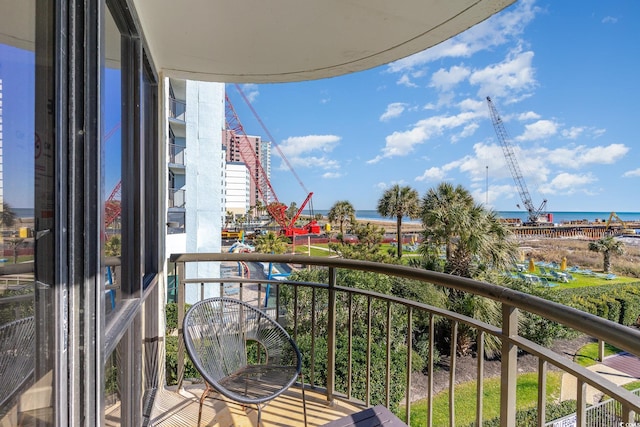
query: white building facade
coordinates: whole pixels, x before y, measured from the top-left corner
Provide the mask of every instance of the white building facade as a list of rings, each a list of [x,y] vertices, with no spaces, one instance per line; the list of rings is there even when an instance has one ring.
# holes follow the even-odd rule
[[[249,171],[244,162],[226,162],[226,185],[225,189],[226,199],[226,212],[230,213],[235,217],[246,215],[250,208],[250,180]]]
[[[166,78],[165,83],[167,152],[168,174],[166,256],[176,253],[201,253],[221,251],[221,234],[226,210],[225,203],[225,161],[221,137],[224,126],[224,84],[173,79]],[[219,273],[219,265],[202,263],[190,267],[197,270],[186,274],[216,277]],[[200,289],[196,285],[187,288],[185,298],[187,303],[192,303],[200,299]],[[218,296],[219,288],[215,285],[205,286],[205,296]]]

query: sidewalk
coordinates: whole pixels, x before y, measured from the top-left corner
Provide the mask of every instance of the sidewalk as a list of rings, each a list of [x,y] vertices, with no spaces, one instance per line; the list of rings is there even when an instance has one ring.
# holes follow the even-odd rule
[[[595,372],[617,385],[621,386],[636,381],[640,380],[640,359],[627,353],[620,353],[605,358],[604,362],[587,367],[588,370]],[[577,378],[565,372],[562,376],[561,394],[560,401],[576,399],[577,394]],[[588,403],[597,403],[602,393],[590,386],[587,386],[586,397]]]

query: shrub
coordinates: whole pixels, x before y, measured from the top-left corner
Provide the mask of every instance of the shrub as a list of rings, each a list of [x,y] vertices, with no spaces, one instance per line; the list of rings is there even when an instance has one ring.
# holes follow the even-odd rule
[[[549,422],[571,414],[576,411],[576,400],[567,400],[559,403],[548,403],[546,406],[546,418],[545,422]],[[538,412],[537,408],[532,408],[525,410],[517,411],[516,416],[516,425],[519,427],[535,427],[539,424],[537,422]],[[498,427],[501,425],[499,416],[490,420],[487,420],[482,423],[482,427]],[[477,423],[473,422],[468,427],[475,427]]]

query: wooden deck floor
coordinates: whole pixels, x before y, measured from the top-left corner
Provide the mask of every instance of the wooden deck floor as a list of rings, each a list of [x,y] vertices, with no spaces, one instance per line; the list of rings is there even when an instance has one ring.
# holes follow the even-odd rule
[[[189,385],[179,393],[173,390],[165,389],[158,391],[150,419],[152,427],[197,427],[199,400],[203,390],[202,386]],[[204,402],[201,426],[213,427],[248,426],[255,426],[257,419],[257,409],[249,408],[245,411],[241,406],[230,401],[208,398]],[[304,426],[302,396],[300,388],[293,387],[273,401],[262,410],[261,426],[285,426],[289,427]],[[308,426],[320,426],[349,414],[360,411],[365,408],[336,399],[332,405],[328,403],[325,395],[311,390],[305,389]]]

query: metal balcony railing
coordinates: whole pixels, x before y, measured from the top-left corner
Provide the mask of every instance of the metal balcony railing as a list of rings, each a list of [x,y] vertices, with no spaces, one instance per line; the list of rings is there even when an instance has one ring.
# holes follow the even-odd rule
[[[175,119],[181,121],[185,121],[186,105],[186,101],[181,101],[170,97],[169,104],[169,118]]]
[[[179,145],[173,144],[169,144],[169,163],[180,165],[185,165],[186,147]]]
[[[592,387],[617,402],[617,419],[619,423],[636,423],[640,421],[640,398],[602,376],[575,363],[564,356],[524,338],[517,332],[521,312],[532,313],[593,337],[602,344],[606,342],[635,355],[640,355],[640,333],[636,330],[566,306],[504,287],[450,275],[403,266],[333,258],[259,254],[224,254],[173,254],[170,259],[174,264],[178,281],[178,329],[180,335],[185,311],[185,286],[199,286],[202,299],[205,287],[213,287],[221,294],[232,294],[247,301],[249,287],[257,287],[257,297],[252,300],[262,308],[268,287],[276,288],[276,295],[265,309],[290,330],[293,337],[306,350],[304,367],[305,379],[313,388],[323,388],[329,401],[338,398],[361,402],[368,406],[381,403],[388,407],[394,406],[393,395],[402,394],[400,404],[406,423],[410,425],[412,410],[412,351],[418,344],[412,338],[417,319],[427,328],[427,389],[426,425],[433,425],[435,326],[444,322],[449,326],[449,360],[448,423],[455,426],[456,346],[459,331],[472,329],[477,335],[477,361],[475,425],[482,425],[483,415],[485,337],[499,341],[501,366],[500,385],[500,422],[502,426],[515,426],[518,365],[518,351],[524,351],[538,358],[538,397],[537,402],[538,426],[545,426],[547,398],[546,389],[547,373],[552,367],[576,378],[575,426],[588,426],[587,409],[591,404],[587,398],[587,386]],[[401,280],[410,279],[416,286],[432,284],[490,299],[500,304],[502,321],[494,325],[434,306],[367,290],[340,285],[339,272],[343,269]],[[236,277],[186,277],[187,264],[199,262],[277,263],[324,269],[328,279],[322,283],[316,283],[248,278],[243,274]],[[178,381],[181,385],[184,370],[184,349],[180,338],[178,352]],[[374,355],[383,353],[384,366],[373,366]],[[398,372],[403,372],[399,381],[401,390],[397,390]]]
[[[169,188],[169,193],[168,208],[184,208],[186,199],[186,193],[184,189],[179,189]]]

